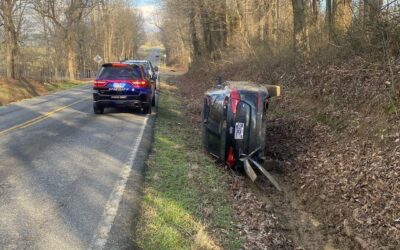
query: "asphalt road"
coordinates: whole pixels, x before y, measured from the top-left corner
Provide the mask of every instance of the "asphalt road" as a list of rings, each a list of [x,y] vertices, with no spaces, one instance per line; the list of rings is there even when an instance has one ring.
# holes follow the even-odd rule
[[[97,116],[92,113],[91,86],[86,85],[79,88],[19,102],[0,108],[0,249],[84,249],[111,248],[115,249],[130,248],[135,245],[131,240],[132,220],[137,212],[138,194],[143,175],[144,161],[151,143],[152,117],[136,113],[131,113],[108,109],[104,115]],[[149,57],[158,64],[158,50],[152,50]]]

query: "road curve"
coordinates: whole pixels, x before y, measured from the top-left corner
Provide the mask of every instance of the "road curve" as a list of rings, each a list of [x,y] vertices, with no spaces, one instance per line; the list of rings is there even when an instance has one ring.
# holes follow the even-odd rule
[[[150,141],[151,134],[144,132],[150,117],[137,113],[122,112],[115,110],[106,110],[106,114],[97,116],[92,113],[91,86],[86,85],[79,88],[19,102],[0,108],[0,247],[7,249],[89,249],[100,239],[104,246],[110,235],[104,235],[104,225],[111,226],[108,213],[116,215],[115,199],[121,196],[121,180],[129,183],[133,177],[140,180],[143,167],[143,157],[135,162],[137,151],[142,150],[143,141]],[[112,207],[107,207],[114,198]],[[136,143],[141,143],[137,145],[138,150],[134,151]],[[138,137],[144,133],[144,140]]]

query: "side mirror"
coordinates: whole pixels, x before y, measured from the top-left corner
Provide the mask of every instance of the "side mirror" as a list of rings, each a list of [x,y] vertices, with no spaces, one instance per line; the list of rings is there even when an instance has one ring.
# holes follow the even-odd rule
[[[159,70],[158,66],[155,66],[154,69],[155,72],[158,72]]]

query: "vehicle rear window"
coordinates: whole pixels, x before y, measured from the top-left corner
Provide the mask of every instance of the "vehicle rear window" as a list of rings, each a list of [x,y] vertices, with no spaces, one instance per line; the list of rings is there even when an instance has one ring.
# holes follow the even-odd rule
[[[136,80],[142,78],[140,69],[137,67],[132,67],[130,66],[124,67],[104,66],[106,67],[102,67],[98,75],[97,79],[100,80],[109,80],[107,79],[113,80],[117,80],[132,79]]]
[[[254,106],[254,107],[258,107],[258,92],[248,91],[241,91],[240,93],[241,99]]]
[[[147,73],[150,73],[151,69],[150,65],[149,64],[149,63],[144,62],[140,62],[136,64],[141,65],[146,69]]]

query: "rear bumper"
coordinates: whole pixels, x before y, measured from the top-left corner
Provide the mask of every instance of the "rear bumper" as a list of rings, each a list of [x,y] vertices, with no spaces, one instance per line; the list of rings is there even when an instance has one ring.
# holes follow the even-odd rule
[[[126,99],[114,99],[113,96],[109,95],[102,95],[98,93],[93,93],[93,97],[94,105],[98,106],[99,107],[120,107],[137,108],[141,108],[151,103],[151,94],[129,95],[126,96]]]
[[[101,100],[99,101],[94,101],[94,104],[98,107],[120,107],[137,108],[141,108],[149,104],[148,102],[144,102],[132,100]]]

